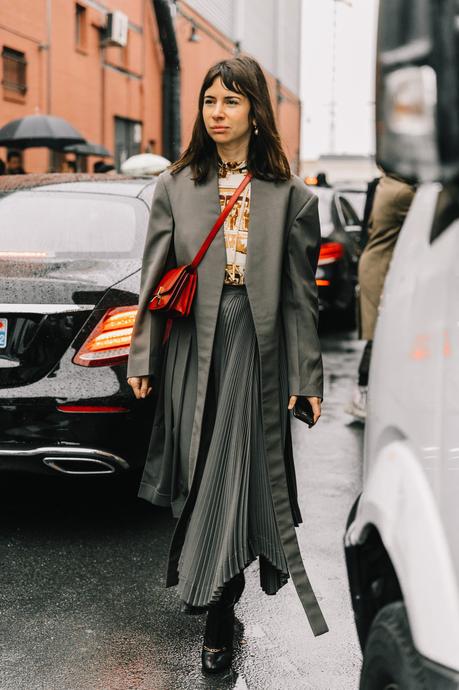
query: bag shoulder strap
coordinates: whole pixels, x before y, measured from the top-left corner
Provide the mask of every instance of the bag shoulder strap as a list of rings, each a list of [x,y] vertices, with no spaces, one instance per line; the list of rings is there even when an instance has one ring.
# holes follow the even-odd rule
[[[253,177],[252,173],[247,173],[241,183],[235,191],[217,219],[209,234],[203,243],[190,265],[194,271],[195,270],[203,258],[219,229],[230,212],[240,194],[244,189]]]

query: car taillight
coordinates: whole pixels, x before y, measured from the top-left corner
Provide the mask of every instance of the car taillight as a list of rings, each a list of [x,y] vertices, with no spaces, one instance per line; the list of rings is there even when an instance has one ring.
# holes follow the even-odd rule
[[[329,264],[335,262],[339,260],[343,257],[344,253],[344,248],[342,244],[338,242],[327,242],[321,245],[319,258],[318,265],[322,265]]]
[[[133,306],[110,308],[98,323],[74,357],[72,361],[76,364],[84,366],[104,366],[127,361],[130,346],[132,331],[138,307]]]

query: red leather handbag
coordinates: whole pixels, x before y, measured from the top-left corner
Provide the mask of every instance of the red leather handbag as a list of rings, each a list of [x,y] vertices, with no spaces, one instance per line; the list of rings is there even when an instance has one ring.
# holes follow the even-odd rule
[[[253,173],[247,173],[241,183],[225,206],[206,239],[200,248],[193,261],[189,264],[171,269],[164,275],[155,288],[148,309],[154,312],[160,312],[170,319],[189,316],[197,285],[197,268],[224,221],[240,194],[250,181]]]

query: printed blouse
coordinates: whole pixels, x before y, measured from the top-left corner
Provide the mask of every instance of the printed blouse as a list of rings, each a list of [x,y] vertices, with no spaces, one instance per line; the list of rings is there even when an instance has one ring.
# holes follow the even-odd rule
[[[243,285],[245,281],[245,274],[250,206],[251,183],[249,183],[238,198],[226,219],[223,227],[226,252],[226,266],[224,284]],[[227,204],[232,195],[243,179],[247,171],[247,161],[236,162],[230,161],[225,162],[218,158],[219,197],[221,209]]]

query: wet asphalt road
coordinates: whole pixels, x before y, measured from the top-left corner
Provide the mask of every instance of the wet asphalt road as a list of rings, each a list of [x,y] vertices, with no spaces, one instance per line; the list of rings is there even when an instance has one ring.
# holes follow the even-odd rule
[[[293,418],[292,427],[300,504],[304,521],[297,531],[305,564],[330,628],[330,633],[314,639],[291,581],[271,598],[260,590],[256,561],[246,571],[247,587],[236,609],[238,621],[233,669],[220,678],[209,679],[200,672],[200,655],[204,618],[181,615],[175,588],[163,589],[166,557],[174,523],[167,510],[158,509],[136,497],[136,484],[121,488],[108,481],[72,481],[68,478],[47,479],[0,477],[0,690],[194,690],[198,688],[268,690],[357,690],[361,657],[354,628],[346,581],[342,537],[348,513],[361,485],[362,427],[343,412],[350,394],[361,347],[348,333],[323,335],[326,385],[322,419],[313,431]]]

